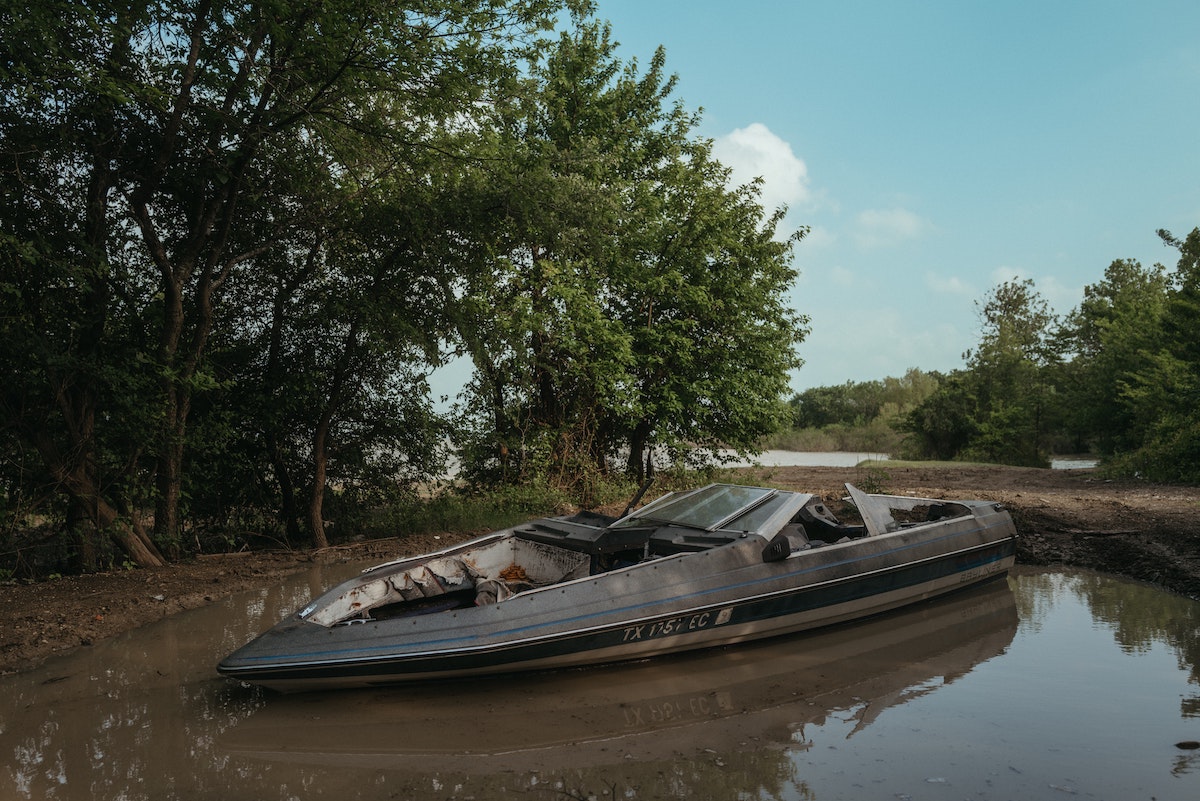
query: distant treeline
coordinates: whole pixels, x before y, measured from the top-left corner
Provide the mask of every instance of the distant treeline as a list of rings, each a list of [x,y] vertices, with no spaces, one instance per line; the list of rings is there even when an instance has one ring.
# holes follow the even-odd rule
[[[771,440],[775,444],[888,452],[906,458],[979,461],[1044,467],[1053,453],[1089,453],[1099,456],[1108,472],[1166,482],[1200,483],[1200,228],[1181,239],[1160,230],[1160,239],[1179,254],[1175,268],[1144,267],[1134,260],[1114,260],[1100,282],[1086,286],[1081,304],[1064,317],[1055,316],[1031,280],[1003,282],[977,304],[982,331],[978,344],[964,355],[965,368],[945,374],[912,369],[903,377],[809,389],[790,399],[793,431]]]

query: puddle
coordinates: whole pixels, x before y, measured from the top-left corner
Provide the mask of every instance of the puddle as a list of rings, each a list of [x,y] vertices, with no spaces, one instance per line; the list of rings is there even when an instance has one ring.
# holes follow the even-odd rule
[[[1200,791],[1200,751],[1175,746],[1200,740],[1200,603],[1104,575],[1018,570],[1010,579],[862,624],[761,643],[616,667],[385,689],[280,696],[217,678],[214,662],[352,568],[319,569],[278,586],[192,611],[48,662],[38,670],[0,680],[0,799],[498,798],[774,798],[783,799],[946,798],[1192,798]]]

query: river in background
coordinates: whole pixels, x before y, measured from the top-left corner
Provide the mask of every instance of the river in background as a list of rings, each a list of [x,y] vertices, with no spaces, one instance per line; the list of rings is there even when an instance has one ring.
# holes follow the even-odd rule
[[[762,466],[767,467],[792,466],[821,467],[853,467],[867,460],[885,460],[889,459],[888,454],[860,452],[812,452],[777,450],[767,450],[758,456],[750,459],[737,459],[723,466],[736,467]]]
[[[1009,579],[854,625],[748,645],[621,666],[393,689],[282,696],[227,681],[213,672],[217,660],[359,565],[322,568],[52,659],[36,670],[0,679],[0,799],[108,799],[499,799],[839,799],[901,801],[981,799],[1195,799],[1200,791],[1200,726],[1200,603],[1143,585],[1096,573],[1017,570]]]
[[[888,454],[872,452],[821,452],[778,450],[768,450],[755,457],[747,459],[739,457],[731,450],[721,454],[730,461],[720,463],[727,467],[782,467],[789,466],[850,468],[867,461],[884,462],[891,458]],[[1050,468],[1055,469],[1084,469],[1097,467],[1097,459],[1086,456],[1059,456],[1051,459]],[[656,454],[655,464],[658,469],[667,469],[673,465],[666,454]],[[452,459],[450,466],[442,478],[449,479],[457,475],[459,466],[457,460]],[[887,465],[872,465],[883,468]]]
[[[888,454],[868,452],[813,452],[778,450],[768,450],[756,457],[749,459],[738,459],[730,452],[730,456],[733,460],[724,466],[735,467],[746,467],[757,466],[770,467],[793,466],[818,467],[854,467],[866,461],[877,462],[885,462],[891,458]],[[1084,455],[1078,456],[1057,456],[1051,459],[1050,464],[1051,469],[1087,469],[1096,467],[1098,463],[1097,459]],[[875,464],[874,466],[886,469],[886,464]]]

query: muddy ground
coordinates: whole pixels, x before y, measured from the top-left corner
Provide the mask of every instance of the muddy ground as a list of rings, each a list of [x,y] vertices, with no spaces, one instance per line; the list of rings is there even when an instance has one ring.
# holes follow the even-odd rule
[[[745,483],[766,483],[840,498],[845,480],[890,493],[949,498],[979,498],[1003,502],[1014,516],[1019,534],[1018,561],[1025,564],[1087,567],[1153,583],[1182,594],[1200,599],[1200,488],[1101,480],[1088,470],[1045,470],[998,467],[895,467],[879,471],[848,468],[775,467],[743,471]],[[25,669],[60,651],[83,646],[173,614],[269,582],[318,562],[383,559],[430,550],[480,532],[364,542],[311,552],[263,552],[205,556],[163,568],[61,578],[35,584],[0,584],[0,674]]]

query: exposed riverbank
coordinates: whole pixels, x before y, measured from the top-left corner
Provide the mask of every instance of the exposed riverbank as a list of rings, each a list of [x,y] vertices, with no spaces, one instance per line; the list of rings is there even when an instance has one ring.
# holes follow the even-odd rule
[[[884,492],[932,497],[989,499],[1004,503],[1014,515],[1019,534],[1018,562],[1034,565],[1064,564],[1095,569],[1149,582],[1200,599],[1200,488],[1098,480],[1090,470],[1047,470],[1001,467],[905,467],[887,468],[772,467],[740,469],[744,483],[765,483],[832,496],[843,493],[842,484],[878,482]],[[380,540],[308,552],[263,552],[208,556],[162,568],[70,577],[28,585],[0,585],[0,673],[20,670],[63,650],[88,645],[182,610],[201,606],[223,597],[268,583],[318,562],[380,560],[441,547],[478,532]]]

